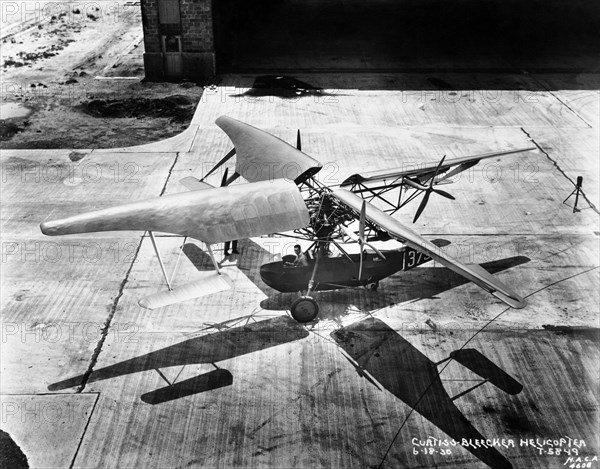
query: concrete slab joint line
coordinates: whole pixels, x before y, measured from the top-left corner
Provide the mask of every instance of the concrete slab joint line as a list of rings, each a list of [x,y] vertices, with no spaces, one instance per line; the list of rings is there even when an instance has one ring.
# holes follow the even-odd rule
[[[100,395],[100,393],[96,393],[96,398],[93,405],[92,410],[90,413],[88,420],[82,433],[75,452],[72,459],[70,466],[69,464],[69,469],[73,468],[78,455],[85,436],[87,432],[89,426],[93,415],[96,409]],[[88,394],[93,394],[92,392]]]
[[[557,161],[550,157],[549,153],[544,150],[531,136],[522,126],[521,129],[522,131],[531,141],[552,163],[565,178],[574,186],[576,186],[576,184],[565,172],[558,164]],[[580,190],[581,194],[586,201],[595,212],[600,215],[600,211],[598,209],[589,199],[585,193],[583,189]]]
[[[130,274],[137,259],[143,242],[144,236],[142,235],[130,265],[120,286],[117,295],[114,300],[109,314],[102,330],[102,333],[94,350],[89,366],[85,373],[81,384],[76,392],[81,393],[85,389],[88,380],[92,373],[110,328],[112,320],[116,311],[119,302],[124,292],[125,287],[127,284]],[[161,196],[165,194],[171,176],[179,157],[179,152],[176,153],[173,163],[170,168],[159,196]]]
[[[143,241],[143,235],[140,240],[133,258],[124,278],[119,287],[118,293],[113,302],[111,309],[102,329],[102,333],[94,350],[89,366],[85,373],[81,384],[76,392],[79,393],[83,392],[87,384],[87,382],[92,373],[107,336],[120,299],[124,293],[124,290],[129,278],[129,276],[138,257]]]
[[[563,105],[566,107],[580,119],[590,128],[594,127],[582,117],[579,113],[566,103],[552,91],[548,90],[549,93],[554,97]]]
[[[587,125],[590,129],[594,127],[582,117],[579,113],[566,103],[558,96],[547,86],[541,81],[536,78],[535,73],[531,73],[526,70],[521,70],[521,74],[522,73],[528,76],[534,80],[539,86],[543,88],[549,93],[558,101],[568,109]]]
[[[161,191],[159,196],[163,196],[165,193],[173,171],[178,161],[179,155],[180,157],[180,152],[176,152],[175,157],[173,163],[169,169],[164,185]]]

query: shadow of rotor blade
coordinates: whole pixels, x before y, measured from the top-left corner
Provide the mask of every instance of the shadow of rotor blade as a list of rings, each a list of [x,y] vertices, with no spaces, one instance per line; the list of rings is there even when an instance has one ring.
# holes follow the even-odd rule
[[[472,349],[461,349],[450,353],[450,357],[465,367],[477,374],[508,394],[515,395],[522,391],[523,385],[517,381],[511,376],[482,354],[478,350]]]
[[[214,266],[211,258],[209,254],[205,252],[195,244],[191,243],[186,243],[183,247],[183,252],[190,261],[195,266],[198,271],[205,271],[214,270]]]
[[[102,368],[93,371],[87,380],[88,383],[144,371],[191,364],[211,364],[298,340],[306,337],[310,334],[298,323],[291,318],[285,315],[193,338],[177,344]],[[54,391],[81,385],[87,376],[84,374],[49,385],[47,390]]]
[[[268,296],[275,291],[263,283],[260,277],[260,266],[265,263],[272,262],[274,258],[273,254],[266,250],[256,243],[249,239],[238,240],[238,248],[240,254],[231,257],[237,262],[237,266],[255,286]],[[199,271],[208,270],[214,270],[210,256],[194,243],[186,243],[183,248],[183,252]]]
[[[447,268],[433,267],[428,266],[432,264],[426,264],[405,272],[400,272],[389,278],[388,283],[394,289],[394,284],[399,283],[398,287],[404,296],[403,301],[417,300],[425,298],[432,298],[444,292],[463,285],[470,283],[470,280],[455,272]],[[494,274],[528,262],[531,260],[524,256],[514,256],[516,257],[507,258],[480,264],[489,273]],[[510,284],[510,279],[505,283]]]
[[[228,370],[222,369],[217,369],[207,373],[170,385],[142,395],[141,400],[149,404],[155,405],[174,400],[184,397],[212,390],[231,385],[233,382],[233,376]]]
[[[479,264],[479,265],[492,274],[506,270],[513,267],[527,263],[531,261],[531,259],[525,256],[515,256],[508,258],[500,259]]]
[[[437,367],[431,360],[381,320],[374,318],[369,318],[334,331],[331,336],[338,344],[362,369],[367,371],[377,382],[456,441],[485,439],[460,411],[446,391],[439,376]],[[495,469],[513,468],[511,464],[499,451],[492,447],[469,447],[463,447],[487,465]]]

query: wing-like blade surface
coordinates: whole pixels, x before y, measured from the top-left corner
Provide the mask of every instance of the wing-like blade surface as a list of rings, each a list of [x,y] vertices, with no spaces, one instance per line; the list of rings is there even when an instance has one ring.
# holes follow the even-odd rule
[[[209,272],[200,279],[174,288],[173,290],[164,290],[140,299],[138,303],[140,306],[150,310],[178,303],[214,293],[226,290],[231,288],[232,282],[226,274],[218,274],[215,272]]]
[[[387,232],[390,236],[427,255],[448,268],[468,279],[513,308],[522,308],[527,305],[525,300],[499,281],[492,275],[479,266],[463,264],[447,255],[438,247],[371,204],[367,203],[365,216],[368,220]],[[363,199],[353,193],[346,190],[341,189],[333,192],[334,197],[358,213],[362,210]]]
[[[210,184],[202,181],[192,176],[188,176],[178,181],[188,189],[188,190],[193,191],[209,189],[215,187]]]
[[[293,182],[281,179],[174,194],[87,213],[63,219],[45,222],[40,225],[43,233],[50,236],[107,231],[154,231],[172,233],[190,237],[210,244],[296,229],[304,227],[309,223],[309,213],[299,190]]]
[[[237,155],[236,170],[242,177],[250,182],[262,181],[282,178],[299,183],[318,172],[322,166],[318,161],[282,140],[266,132],[227,116],[220,116],[215,123],[226,133],[234,145]]]
[[[426,164],[421,167],[408,169],[402,168],[389,169],[352,175],[342,182],[339,186],[343,187],[358,183],[380,182],[385,180],[394,179],[401,177],[416,177],[430,175],[439,167],[438,171],[443,172],[454,166],[459,166],[464,170],[469,168],[481,160],[506,155],[530,151],[537,149],[536,147],[529,147],[520,149],[489,153],[472,156],[462,157],[447,160],[441,165],[438,163],[430,163]],[[452,176],[461,171],[453,171]]]

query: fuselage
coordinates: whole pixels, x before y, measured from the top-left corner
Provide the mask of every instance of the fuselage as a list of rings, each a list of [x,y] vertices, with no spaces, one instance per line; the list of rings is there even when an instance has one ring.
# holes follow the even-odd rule
[[[388,277],[401,270],[408,270],[431,260],[430,258],[408,247],[397,250],[383,252],[385,259],[380,258],[376,253],[369,252],[364,255],[362,273],[359,280],[360,254],[352,254],[348,256],[330,257],[322,257],[316,270],[315,274],[313,290],[331,290],[349,287],[356,287],[374,283]],[[282,261],[263,264],[260,269],[261,278],[265,284],[281,292],[295,292],[306,290],[314,269],[315,260],[310,260],[308,266],[302,267],[296,267],[285,264],[293,260],[296,256],[285,256]]]

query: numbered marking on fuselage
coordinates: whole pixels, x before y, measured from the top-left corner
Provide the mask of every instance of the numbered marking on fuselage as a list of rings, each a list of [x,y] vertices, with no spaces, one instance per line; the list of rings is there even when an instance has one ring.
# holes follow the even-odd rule
[[[430,257],[420,252],[410,248],[406,248],[404,253],[403,264],[403,270],[408,270],[431,260]]]

